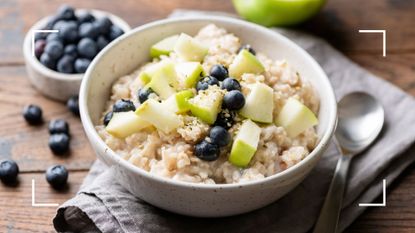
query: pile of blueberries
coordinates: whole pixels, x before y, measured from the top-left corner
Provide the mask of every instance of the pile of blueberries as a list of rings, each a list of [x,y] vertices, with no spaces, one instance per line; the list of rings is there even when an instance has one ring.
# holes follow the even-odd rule
[[[224,96],[222,106],[223,110],[219,113],[214,125],[210,130],[208,137],[195,145],[194,150],[196,156],[201,159],[207,161],[213,161],[219,158],[220,152],[220,147],[225,147],[230,143],[231,137],[228,131],[232,126],[236,115],[236,111],[241,109],[245,104],[245,98],[241,91],[241,85],[237,80],[229,76],[228,69],[224,66],[220,64],[212,66],[208,76],[204,77],[197,83],[196,88],[197,91],[209,89],[207,88],[212,85],[222,86],[220,88],[227,90],[226,94]],[[255,55],[255,52],[250,45],[244,45],[239,50],[245,49]]]
[[[48,128],[50,135],[49,142],[49,146],[53,153],[59,155],[64,154],[69,151],[69,141],[70,143],[69,127],[68,123],[62,119],[56,119],[49,122]],[[46,180],[54,189],[62,189],[66,185],[68,178],[68,170],[62,165],[55,165],[50,167],[46,171]],[[0,161],[0,180],[6,184],[16,184],[17,178],[19,172],[19,168],[16,162],[10,159]],[[44,122],[42,109],[36,105],[30,104],[23,109],[23,117],[29,125],[39,125]],[[67,102],[67,107],[74,115],[79,116],[79,111],[78,96],[72,96]]]
[[[69,74],[76,73],[84,73],[92,60],[107,44],[124,33],[122,29],[116,25],[107,17],[95,18],[90,12],[86,12],[76,15],[74,8],[67,5],[62,5],[55,16],[51,16],[43,30],[58,30],[58,33],[35,33],[35,55],[44,66],[56,71]]]

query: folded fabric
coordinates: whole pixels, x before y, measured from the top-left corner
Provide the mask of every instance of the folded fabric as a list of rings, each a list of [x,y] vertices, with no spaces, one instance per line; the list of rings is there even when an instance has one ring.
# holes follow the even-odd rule
[[[94,164],[79,193],[60,207],[54,220],[54,225],[57,231],[95,232],[93,231],[130,233],[135,232],[279,232],[304,233],[311,229],[316,220],[328,189],[339,154],[332,144],[313,171],[298,187],[278,201],[264,208],[242,215],[224,218],[205,219],[188,217],[174,214],[154,207],[134,197],[115,181],[112,168],[108,168],[99,161]],[[380,137],[374,145],[353,160],[350,168],[344,203],[339,226],[341,232],[348,226],[364,211],[366,207],[359,207],[358,203],[369,203],[382,193],[382,180],[386,179],[388,185],[411,163],[415,160],[414,156],[404,153],[413,143],[415,139],[415,102],[414,98],[391,84],[373,75],[352,62],[333,48],[325,41],[301,32],[285,29],[270,29],[286,36],[310,53],[325,70],[334,88],[337,98],[341,97],[350,92],[361,91],[368,92],[377,98],[385,108],[385,119],[386,125]],[[182,17],[206,14],[216,14],[211,12],[185,11],[175,11],[171,17]]]

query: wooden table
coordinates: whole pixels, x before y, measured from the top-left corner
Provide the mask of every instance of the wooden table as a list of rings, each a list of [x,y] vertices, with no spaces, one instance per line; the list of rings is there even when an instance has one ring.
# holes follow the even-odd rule
[[[55,208],[31,208],[31,180],[36,180],[36,202],[62,203],[75,194],[95,157],[86,139],[79,119],[71,115],[63,104],[46,99],[34,90],[27,80],[21,48],[24,35],[32,24],[42,17],[55,11],[61,2],[54,0],[0,0],[0,158],[12,158],[18,162],[21,172],[19,177],[20,183],[17,187],[6,187],[0,184],[0,232],[53,232],[51,221],[55,213]],[[411,94],[415,96],[415,0],[330,0],[321,13],[301,27],[306,30],[323,37],[357,63],[383,78],[392,82]],[[415,172],[412,165],[388,190],[388,208],[369,208],[346,232],[382,232],[386,233],[415,232]],[[193,0],[132,0],[116,1],[106,0],[94,1],[72,0],[67,2],[75,7],[96,8],[109,11],[121,16],[133,27],[165,17],[175,8],[187,8],[205,10],[218,10],[234,12],[230,1],[222,0],[197,1]],[[57,118],[64,118],[70,122],[72,138],[70,155],[66,157],[53,156],[47,145],[48,134],[46,125],[35,127],[28,127],[21,116],[23,106],[30,103],[40,104],[43,108],[46,120]],[[53,164],[64,164],[70,171],[70,188],[65,192],[57,192],[50,188],[44,178],[44,169]],[[359,34],[358,29],[387,29],[387,58],[382,57],[382,43],[380,35]],[[414,156],[408,152],[408,156]]]

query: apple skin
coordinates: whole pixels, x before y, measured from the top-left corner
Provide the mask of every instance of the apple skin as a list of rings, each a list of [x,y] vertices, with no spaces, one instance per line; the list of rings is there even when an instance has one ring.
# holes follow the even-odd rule
[[[268,27],[273,26],[289,26],[298,24],[312,17],[322,8],[326,1],[327,0],[232,0],[235,8],[239,15],[248,20]]]

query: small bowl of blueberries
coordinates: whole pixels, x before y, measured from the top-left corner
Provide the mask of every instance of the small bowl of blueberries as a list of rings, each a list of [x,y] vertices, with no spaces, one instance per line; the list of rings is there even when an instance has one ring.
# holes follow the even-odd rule
[[[62,101],[67,101],[70,97],[78,94],[83,75],[91,62],[94,58],[104,47],[123,34],[131,29],[129,25],[122,19],[110,13],[98,10],[88,9],[76,9],[67,5],[63,5],[58,10],[56,14],[43,18],[32,26],[24,38],[23,50],[28,76],[33,86],[46,96],[55,100]]]

